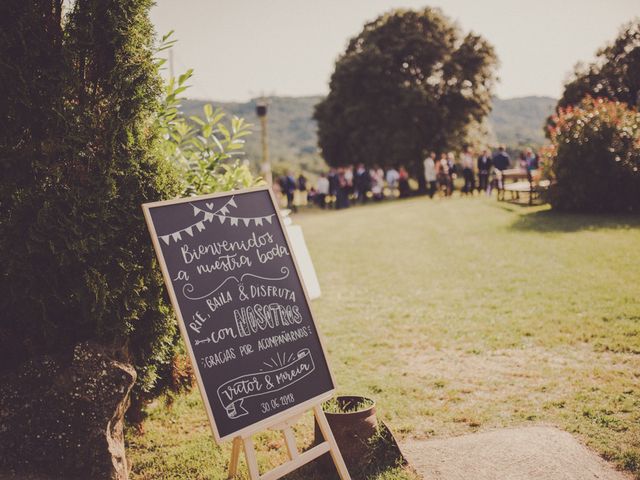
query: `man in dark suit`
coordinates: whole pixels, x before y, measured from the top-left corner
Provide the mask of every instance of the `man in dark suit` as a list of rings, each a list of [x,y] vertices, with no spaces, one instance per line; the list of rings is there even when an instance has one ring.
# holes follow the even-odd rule
[[[510,158],[505,150],[505,146],[501,145],[496,153],[493,157],[492,161],[495,168],[500,171],[500,175],[497,176],[498,199],[504,199],[503,178],[501,174],[504,170],[508,169],[510,165]]]
[[[505,150],[505,146],[501,145],[497,153],[493,157],[493,166],[497,169],[501,171],[508,169],[510,165],[510,158],[508,154]]]
[[[291,209],[293,212],[297,212],[297,207],[294,202],[294,195],[296,188],[296,182],[294,177],[292,173],[288,172],[286,176],[283,176],[280,180],[280,185],[282,193],[286,196],[287,200],[287,208]]]
[[[488,188],[488,181],[492,166],[492,160],[486,148],[478,158],[477,163],[478,174],[479,180],[479,186],[478,188],[479,192],[487,192]]]
[[[368,168],[367,170],[362,162],[357,167],[354,174],[354,178],[353,182],[356,195],[356,200],[362,203],[367,203],[367,194],[371,187],[371,179]]]
[[[338,173],[335,168],[331,168],[329,173],[327,177],[329,182],[329,193],[330,199],[329,208],[336,208],[336,201],[338,193],[339,187],[339,182]]]

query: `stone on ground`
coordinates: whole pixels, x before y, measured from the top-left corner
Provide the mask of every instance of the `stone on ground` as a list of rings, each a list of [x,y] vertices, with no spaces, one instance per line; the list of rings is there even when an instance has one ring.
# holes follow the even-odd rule
[[[565,480],[631,480],[632,477],[617,471],[599,456],[582,445],[571,435],[554,427],[534,427],[502,429],[488,432],[443,439],[423,440],[406,440],[401,443],[401,450],[415,470],[426,480]]]

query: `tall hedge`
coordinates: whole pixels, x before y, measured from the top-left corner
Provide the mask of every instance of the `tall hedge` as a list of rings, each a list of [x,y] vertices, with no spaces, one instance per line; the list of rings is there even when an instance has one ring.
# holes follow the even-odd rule
[[[164,289],[139,204],[177,195],[179,188],[172,166],[157,153],[158,137],[153,121],[161,91],[161,82],[153,58],[153,34],[148,15],[152,0],[76,0],[66,18],[62,18],[60,1],[10,0],[1,7],[12,21],[3,26],[0,74],[1,85],[10,87],[3,120],[11,128],[1,129],[2,159],[0,242],[0,292],[0,369],[9,369],[28,357],[45,353],[68,354],[75,343],[88,339],[116,348],[138,369],[138,391],[152,391],[159,370],[170,361],[175,341],[175,324],[164,296]]]
[[[546,153],[546,169],[553,182],[547,194],[547,199],[554,208],[561,210],[587,212],[640,212],[640,115],[636,110],[630,109],[624,103],[588,97],[577,106],[561,109],[553,122],[555,126],[550,129],[551,147]]]

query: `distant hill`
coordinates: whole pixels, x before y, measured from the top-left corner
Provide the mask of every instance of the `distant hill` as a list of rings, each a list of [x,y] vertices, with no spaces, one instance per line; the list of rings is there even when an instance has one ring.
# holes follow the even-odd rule
[[[524,146],[539,146],[545,143],[543,128],[546,119],[553,111],[558,100],[550,97],[532,96],[507,99],[494,99],[493,109],[489,117],[489,124],[499,143],[505,144],[513,148]]]
[[[278,173],[289,168],[317,173],[326,168],[318,152],[316,133],[316,124],[312,119],[313,107],[322,99],[320,95],[305,97],[270,97],[268,124],[269,151],[274,170]],[[545,143],[543,128],[545,119],[551,114],[557,100],[550,97],[529,96],[509,99],[494,99],[493,110],[489,116],[488,123],[491,138],[514,149],[525,146],[538,146]],[[255,101],[240,103],[194,100],[185,100],[182,109],[186,115],[200,115],[204,104],[209,103],[222,108],[231,115],[241,116],[254,125],[254,134],[248,137],[246,147],[247,157],[255,166],[259,163],[261,156],[259,121],[255,113]]]

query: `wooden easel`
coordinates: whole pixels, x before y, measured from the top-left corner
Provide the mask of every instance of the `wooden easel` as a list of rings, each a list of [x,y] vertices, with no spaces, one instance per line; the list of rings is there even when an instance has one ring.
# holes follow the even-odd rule
[[[302,290],[304,298],[304,305],[309,306],[310,300],[300,272],[299,266],[273,192],[267,185],[233,192],[222,192],[196,197],[191,197],[143,204],[143,210],[167,289],[178,320],[178,324],[187,349],[215,440],[219,443],[233,438],[233,442],[229,470],[229,478],[234,478],[237,474],[240,451],[244,449],[251,480],[276,480],[317,458],[324,453],[330,453],[341,480],[351,480],[345,464],[321,406],[323,401],[328,400],[336,391],[335,382],[327,361],[325,349],[312,312],[309,308],[310,325],[317,335],[321,351],[316,353],[323,358],[330,381],[325,380],[323,385],[315,385],[315,395],[301,393],[305,400],[271,417],[263,418],[256,414],[255,422],[225,435],[220,435],[212,407],[212,400],[215,394],[215,385],[207,392],[187,328],[169,269],[166,262],[161,243],[161,239],[169,246],[171,237],[175,242],[183,232],[186,236],[195,233],[194,227],[199,231],[198,223],[186,223],[187,227],[162,236],[158,235],[151,210],[197,201],[212,200],[222,197],[229,197],[223,207],[213,212],[207,212],[210,216],[209,221],[223,209],[236,197],[263,192],[268,195],[268,199],[263,199],[267,207],[273,208],[273,213],[256,218],[267,219],[275,216],[292,260],[292,269]],[[263,475],[260,474],[253,442],[251,436],[267,429],[282,431],[287,448],[289,461]],[[302,414],[312,409],[316,420],[324,439],[323,442],[302,453],[298,451],[292,427]],[[246,217],[246,221],[253,220],[257,226],[257,219]],[[222,409],[220,413],[223,419],[225,414]],[[223,214],[222,224],[226,218]]]
[[[323,442],[302,453],[298,451],[292,426],[300,419],[301,415],[295,415],[284,421],[275,425],[269,429],[282,431],[288,452],[289,461],[261,475],[259,469],[254,446],[251,434],[235,437],[233,441],[228,479],[236,478],[240,452],[243,447],[251,480],[276,480],[319,457],[323,454],[329,452],[335,465],[341,480],[351,480],[345,464],[320,403],[313,407],[314,415],[324,438]]]

